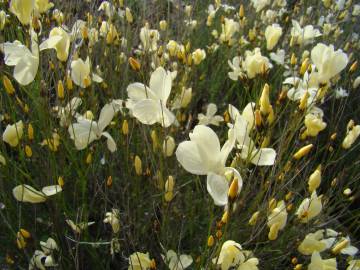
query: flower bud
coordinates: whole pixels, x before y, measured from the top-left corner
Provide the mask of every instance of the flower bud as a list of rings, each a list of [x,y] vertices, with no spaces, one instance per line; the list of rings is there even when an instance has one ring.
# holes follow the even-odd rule
[[[248,223],[249,223],[250,226],[254,226],[257,222],[260,212],[258,211],[256,211],[251,217]]]
[[[28,145],[26,145],[25,148],[25,153],[28,158],[31,158],[33,153],[32,154],[32,150],[30,146]]]
[[[298,160],[308,154],[311,150],[313,148],[313,144],[308,144],[310,145],[307,145],[299,149],[293,156],[294,159]]]
[[[331,251],[333,254],[337,254],[341,252],[341,250],[348,246],[349,242],[349,240],[348,239],[344,239],[344,240],[338,243],[333,247]]]
[[[302,63],[301,67],[300,68],[300,75],[304,75],[304,74],[307,70],[310,63],[310,61],[308,57],[306,57]]]
[[[173,153],[175,148],[175,141],[173,137],[171,136],[167,136],[164,141],[163,144],[163,153],[168,157],[172,156]]]
[[[228,193],[228,196],[230,200],[231,200],[235,199],[238,193],[239,188],[238,183],[238,179],[236,178],[234,178],[231,183]]]
[[[129,57],[129,59],[128,60],[131,67],[134,71],[138,72],[140,70],[141,66],[140,62],[134,58],[133,57]]]
[[[270,89],[268,84],[266,83],[263,88],[262,93],[260,99],[260,110],[262,114],[266,115],[270,113],[270,108],[271,106],[269,98],[269,91]]]
[[[9,78],[5,75],[3,75],[3,84],[6,91],[9,95],[13,95],[15,92],[15,90],[12,83]]]
[[[64,99],[64,89],[63,82],[60,80],[59,79],[57,86],[57,95],[59,99]]]
[[[321,165],[319,165],[317,169],[310,175],[308,182],[308,188],[310,193],[311,193],[319,187],[321,182]]]
[[[356,71],[358,65],[358,61],[356,61],[350,66],[349,71],[351,73],[352,73]]]
[[[207,246],[210,247],[212,247],[214,244],[215,240],[213,236],[211,234],[208,238],[207,242]]]
[[[167,28],[167,24],[166,20],[161,20],[159,23],[160,30],[165,31]]]
[[[29,122],[27,131],[28,135],[28,139],[30,140],[33,140],[34,138],[34,132],[33,127],[31,123],[30,124]]]
[[[223,214],[221,220],[221,221],[223,224],[227,224],[229,216],[228,213],[227,209]]]
[[[128,123],[126,119],[125,119],[122,124],[122,131],[123,135],[128,135],[129,131]]]
[[[142,162],[139,156],[137,154],[134,161],[134,166],[136,174],[138,175],[142,175]]]
[[[64,178],[61,176],[59,176],[57,180],[58,185],[61,187],[65,186],[64,185]]]
[[[243,4],[241,4],[239,10],[239,17],[242,19],[245,15],[244,7]]]

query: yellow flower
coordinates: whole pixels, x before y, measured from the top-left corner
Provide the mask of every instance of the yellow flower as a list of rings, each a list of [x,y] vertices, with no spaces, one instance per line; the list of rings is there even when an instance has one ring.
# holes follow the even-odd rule
[[[69,54],[70,40],[71,36],[61,27],[55,27],[50,31],[49,36],[49,38],[43,42],[41,43],[39,47],[40,51],[47,49],[55,49],[57,54],[57,58],[61,61],[65,62],[67,59]]]
[[[47,0],[35,0],[35,6],[36,10],[40,13],[45,13],[55,5]]]
[[[279,40],[282,34],[282,29],[280,25],[276,24],[268,25],[265,31],[265,36],[267,43],[267,50],[271,50],[275,47]]]
[[[35,0],[12,0],[10,3],[10,9],[9,7],[10,12],[14,14],[19,20],[23,25],[27,25],[31,22],[31,18],[33,11],[35,7]]]
[[[152,264],[148,253],[147,253],[136,252],[129,256],[129,265],[128,270],[145,270],[150,269]]]
[[[310,198],[305,198],[297,209],[296,214],[300,220],[301,223],[306,223],[308,222],[315,217],[319,215],[322,210],[322,206],[321,197],[318,197],[316,191],[313,191]]]

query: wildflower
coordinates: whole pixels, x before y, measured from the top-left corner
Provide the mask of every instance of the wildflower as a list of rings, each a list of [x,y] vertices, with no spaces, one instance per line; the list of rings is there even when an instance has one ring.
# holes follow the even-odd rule
[[[325,234],[325,232],[329,230],[320,229],[322,230],[319,230],[314,233],[310,233],[306,235],[304,239],[298,247],[298,250],[301,254],[306,255],[310,255],[314,252],[321,252],[329,248],[334,242],[336,238],[334,237],[325,237],[329,235]]]
[[[315,38],[321,36],[321,32],[313,27],[312,25],[308,25],[303,28],[300,25],[296,20],[292,20],[292,24],[293,26],[291,30],[291,36],[295,39],[297,44],[301,45],[302,44],[306,45],[307,44],[312,43]]]
[[[53,132],[52,136],[53,137],[44,139],[40,145],[43,146],[47,145],[50,150],[51,151],[55,152],[57,151],[60,144],[60,137],[58,133],[57,132]]]
[[[240,66],[242,59],[239,57],[237,56],[233,58],[232,61],[228,60],[228,63],[229,65],[232,70],[231,72],[228,72],[228,75],[230,79],[236,81],[240,78],[240,79],[244,77],[244,75],[245,75]]]
[[[84,230],[90,226],[96,223],[94,222],[85,222],[75,223],[71,220],[69,219],[65,219],[66,222],[73,231],[75,233],[79,234]]]
[[[346,66],[349,60],[346,54],[340,49],[335,51],[333,45],[327,46],[323,43],[319,43],[311,50],[311,59],[315,66],[317,71],[316,71],[311,74],[311,79],[324,84],[329,82],[331,78],[332,78],[341,72]]]
[[[133,23],[133,16],[130,9],[127,7],[125,10],[125,15],[126,19],[129,24]]]
[[[10,79],[5,75],[3,75],[3,85],[6,91],[9,95],[13,95],[15,93],[15,89]]]
[[[204,50],[202,49],[196,49],[192,54],[192,58],[194,62],[195,65],[199,65],[206,57],[206,54]]]
[[[134,165],[135,171],[137,175],[142,175],[142,162],[139,156],[137,155],[135,156]]]
[[[234,169],[225,167],[225,162],[235,143],[235,138],[232,130],[229,131],[229,138],[220,150],[220,142],[215,132],[211,129],[203,125],[197,125],[191,134],[189,134],[190,140],[180,143],[176,151],[176,157],[185,170],[191,173],[199,175],[207,175],[207,189],[214,201],[215,205],[226,205],[228,201],[228,197],[229,183],[225,176],[226,171],[232,171],[238,180],[239,192],[241,191],[242,185],[242,179],[239,173]]]
[[[221,248],[221,250],[218,258],[215,258],[213,261],[220,265],[221,270],[228,270],[233,268],[231,267],[235,267],[235,269],[242,270],[249,269],[254,270],[258,270],[257,264],[258,266],[259,261],[256,257],[252,257],[252,252],[242,249],[241,245],[231,240],[227,240],[229,241],[224,242]]]
[[[305,135],[315,137],[319,134],[319,132],[325,129],[327,125],[324,121],[323,123],[322,117],[320,115],[311,113],[307,113],[309,114],[306,114],[304,123],[305,123],[306,128],[305,133]]]
[[[237,147],[241,150],[241,158],[246,160],[249,159],[249,161],[255,165],[260,166],[270,166],[274,164],[276,156],[275,150],[271,148],[256,148],[254,141],[250,137],[250,133],[255,123],[254,106],[256,105],[253,103],[249,103],[243,110],[242,114],[233,106],[229,104],[229,112],[230,116],[234,123],[232,127],[235,133],[236,139],[238,143]]]
[[[96,82],[101,83],[103,80],[100,76],[94,73],[92,73],[90,78],[90,70],[91,66],[90,61],[88,56],[85,62],[80,58],[71,62],[71,78],[74,83],[82,88],[86,88],[90,85],[92,80]]]
[[[74,140],[77,150],[81,150],[85,149],[88,145],[94,141],[99,139],[103,136],[107,138],[107,147],[111,152],[115,152],[117,148],[114,140],[109,133],[104,131],[106,127],[110,124],[116,112],[112,103],[108,103],[101,110],[98,122],[93,121],[82,117],[77,117],[77,122],[69,126],[68,131],[72,140]]]
[[[102,221],[105,223],[109,223],[111,225],[112,229],[115,234],[119,232],[120,230],[119,212],[120,211],[116,209],[112,209],[112,212],[106,212],[105,217],[106,218]]]
[[[308,188],[311,193],[319,187],[321,182],[321,165],[319,165],[317,169],[310,175],[308,182]]]
[[[223,117],[219,115],[215,115],[217,111],[217,107],[216,104],[210,103],[207,107],[206,115],[202,114],[203,113],[198,114],[199,123],[197,124],[202,125],[212,125],[219,126],[219,123],[224,121]]]
[[[169,202],[173,199],[174,193],[174,188],[175,182],[174,178],[170,175],[167,180],[165,184],[165,201]]]
[[[108,1],[103,1],[100,5],[98,9],[98,11],[104,11],[105,15],[109,18],[111,18],[114,14],[116,10],[115,9],[113,5]]]
[[[172,250],[168,250],[165,257],[163,254],[162,257],[165,262],[169,268],[169,270],[182,270],[187,268],[192,264],[193,260],[191,256],[183,254],[179,256],[176,252]]]
[[[12,125],[7,125],[2,137],[3,141],[9,144],[10,146],[15,147],[19,144],[19,142],[23,135],[23,128],[24,126],[22,121],[21,120]]]
[[[222,31],[219,38],[222,43],[226,43],[231,46],[232,45],[234,44],[236,40],[233,37],[234,34],[239,31],[240,27],[239,23],[234,21],[235,20],[231,19],[225,18],[224,22],[222,25]]]
[[[276,53],[272,52],[270,54],[270,59],[276,63],[276,64],[284,66],[286,68],[288,68],[288,66],[284,64],[285,62],[285,50],[281,49],[278,49]]]
[[[140,40],[141,40],[144,51],[146,51],[153,52],[157,50],[157,43],[160,38],[160,34],[159,34],[158,30],[154,29],[150,29],[148,24],[146,24],[140,31]]]
[[[4,12],[6,11],[0,10],[0,30],[1,32],[4,28],[5,27],[7,14]]]
[[[354,246],[351,245],[351,242],[349,237],[348,236],[346,237],[340,237],[334,245],[331,250],[333,254],[337,254],[340,253],[345,255],[354,256],[358,253],[359,249]]]
[[[265,32],[265,36],[267,44],[267,50],[271,50],[275,47],[279,40],[282,34],[282,30],[281,26],[277,24],[267,26]]]
[[[316,191],[313,191],[310,198],[305,198],[297,209],[296,214],[300,220],[301,223],[308,223],[310,220],[319,215],[322,210],[322,206],[321,197],[318,197]]]
[[[42,191],[39,191],[32,187],[28,185],[24,184],[16,186],[13,190],[13,195],[17,201],[24,202],[34,203],[38,203],[45,202],[47,198],[47,197],[52,196],[62,191],[62,188],[58,185],[47,186],[43,188],[42,187]]]
[[[162,31],[165,31],[167,28],[167,24],[166,20],[162,20],[159,22],[159,26]]]
[[[312,252],[311,262],[308,267],[308,270],[337,270],[337,265],[336,258],[328,259],[325,260],[321,258],[320,254],[318,252],[314,252],[313,254]]]
[[[56,109],[58,112],[57,116],[60,120],[60,126],[65,127],[69,126],[71,122],[72,118],[72,117],[76,115],[76,111],[81,104],[82,104],[82,100],[78,97],[73,97],[68,104],[64,107],[56,107]]]
[[[38,13],[42,14],[45,13],[55,5],[47,0],[35,0],[35,9]]]
[[[342,147],[345,149],[349,149],[356,140],[360,135],[360,125],[357,125],[351,128],[347,128],[347,132],[345,137],[342,143]]]
[[[192,88],[187,88],[183,87],[180,94],[176,95],[173,102],[172,107],[173,109],[186,108],[189,104],[191,102],[192,94]]]
[[[299,149],[293,156],[293,158],[297,160],[303,157],[309,153],[313,147],[313,144],[308,144],[310,145],[307,145]]]
[[[6,165],[6,160],[4,156],[0,153],[0,164],[4,166]]]
[[[257,74],[261,74],[271,68],[272,66],[267,57],[261,55],[261,53],[260,48],[255,48],[253,52],[249,51],[245,51],[245,59],[242,64],[243,69],[246,71],[247,75],[250,79],[254,78]]]
[[[13,0],[10,2],[10,6],[9,11],[15,15],[23,25],[28,25],[31,21],[33,11],[35,7],[35,0]]]
[[[41,269],[44,270],[46,266],[47,267],[56,267],[58,266],[56,262],[55,261],[53,254],[55,250],[59,250],[57,244],[53,238],[48,238],[46,242],[44,242],[40,241],[40,245],[42,250],[36,250],[33,256],[30,261],[29,266],[29,270],[37,269]]]
[[[277,237],[278,233],[278,231],[283,229],[285,227],[287,220],[287,215],[286,207],[284,201],[279,201],[276,207],[272,210],[270,215],[268,216],[268,220],[267,224],[270,229],[269,235],[269,239],[274,241]]]
[[[151,268],[152,263],[148,253],[147,253],[136,252],[129,256],[129,265],[128,270],[146,270]]]
[[[144,85],[140,83],[133,83],[128,86],[127,89],[129,100],[128,98],[127,106],[131,111],[134,117],[144,124],[151,125],[159,122],[164,127],[169,127],[175,120],[175,116],[166,106],[167,101],[170,94],[172,83],[171,73],[159,66],[152,74],[150,80],[150,87]]]
[[[256,10],[256,12],[260,12],[263,9],[272,2],[269,0],[251,0],[252,5],[253,5]]]
[[[12,43],[8,42],[0,44],[0,49],[5,55],[5,64],[9,66],[15,66],[13,75],[17,82],[22,85],[27,85],[31,83],[35,78],[38,69],[39,63],[39,54],[38,41],[37,34],[31,29],[31,51],[19,41],[16,40]],[[13,1],[10,3],[16,3],[22,1]],[[24,2],[29,2],[28,0]]]
[[[49,36],[49,38],[43,42],[41,43],[39,47],[40,51],[47,49],[55,49],[57,54],[57,58],[61,61],[65,62],[67,60],[69,53],[70,42],[71,36],[61,27],[55,27],[50,31]]]

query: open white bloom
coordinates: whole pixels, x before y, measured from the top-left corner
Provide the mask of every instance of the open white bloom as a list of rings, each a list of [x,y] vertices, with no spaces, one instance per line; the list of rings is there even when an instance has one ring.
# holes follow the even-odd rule
[[[322,230],[319,230],[314,233],[310,233],[306,235],[304,239],[298,247],[298,250],[301,254],[306,255],[310,255],[314,252],[321,252],[331,247],[335,241],[336,237],[327,237],[325,236],[329,236],[324,229],[320,229]]]
[[[214,259],[213,262],[219,264],[222,270],[227,270],[231,269],[242,270],[258,270],[257,264],[258,266],[259,261],[256,257],[252,257],[252,251],[243,250],[240,244],[231,240],[227,240],[229,241],[224,242],[220,252],[219,257]]]
[[[309,265],[307,269],[310,270],[337,270],[337,265],[336,258],[328,259],[322,259],[319,253],[317,252],[312,253],[311,262]]]
[[[318,197],[316,191],[313,191],[310,198],[305,198],[297,209],[296,214],[300,220],[301,223],[307,223],[312,219],[319,215],[322,209],[322,206],[321,197]]]
[[[69,50],[71,37],[63,28],[59,27],[55,27],[50,31],[49,36],[49,38],[40,44],[40,48],[39,46],[40,51],[47,49],[55,49],[57,54],[57,58],[61,61],[65,62],[67,59],[69,54]]]
[[[166,256],[162,255],[163,259],[169,268],[169,270],[182,270],[187,268],[192,264],[193,260],[191,256],[183,254],[179,256],[176,252],[172,250],[168,250],[166,254]]]
[[[103,80],[100,76],[94,73],[92,73],[90,78],[90,72],[91,66],[89,57],[88,56],[85,62],[80,58],[71,62],[71,77],[75,84],[81,87],[81,88],[85,88],[89,86],[90,85],[92,80],[96,82],[101,83]]]
[[[228,72],[228,75],[230,79],[236,81],[240,78],[244,77],[245,74],[244,73],[240,65],[242,60],[240,57],[237,56],[233,58],[232,61],[228,60],[228,63],[230,67],[232,70],[231,72]]]
[[[252,3],[257,12],[261,11],[264,7],[270,4],[272,2],[269,0],[251,0]]]
[[[129,256],[129,265],[128,270],[146,270],[150,269],[151,265],[151,260],[148,253],[147,253],[136,252]]]
[[[45,242],[40,241],[40,243],[42,250],[37,250],[35,251],[33,256],[30,261],[29,266],[29,270],[36,269],[45,270],[47,266],[48,267],[56,267],[57,265],[53,256],[53,252],[58,249],[58,248],[57,244],[53,238],[47,238],[49,239]]]
[[[78,108],[82,103],[82,102],[81,98],[77,97],[75,97],[71,99],[71,101],[64,107],[60,107],[56,108],[58,112],[58,114],[57,116],[60,120],[60,126],[65,127],[69,126],[71,122],[72,118],[72,117],[76,115],[76,111]]]
[[[238,179],[239,193],[242,187],[242,179],[237,170],[225,166],[227,158],[234,146],[235,138],[232,130],[229,131],[229,138],[221,149],[219,140],[215,132],[209,127],[202,125],[197,125],[194,129],[192,133],[189,134],[190,140],[180,143],[176,151],[176,157],[185,170],[196,175],[207,175],[207,190],[213,199],[215,204],[221,206],[226,205],[228,201],[228,197],[229,183],[225,176],[225,173],[229,172],[234,174],[234,178]]]
[[[250,137],[250,133],[254,125],[254,113],[255,103],[249,103],[243,110],[242,114],[233,106],[229,104],[229,108],[228,110],[231,118],[234,124],[231,126],[235,133],[235,136],[238,144],[237,146],[241,151],[241,158],[246,160],[249,159],[249,161],[255,165],[260,166],[271,166],[275,163],[276,155],[276,151],[272,148],[257,148],[254,142]]]
[[[270,228],[269,237],[270,240],[274,240],[277,238],[278,232],[279,230],[283,230],[286,224],[288,215],[287,213],[286,206],[283,200],[278,202],[276,207],[273,209],[268,217],[267,225]]]
[[[129,98],[126,105],[131,111],[134,117],[144,124],[151,125],[159,122],[164,127],[169,127],[175,120],[175,116],[166,106],[167,101],[171,91],[172,83],[171,73],[163,68],[159,67],[151,74],[149,86],[146,86],[141,83],[132,83],[127,88],[128,96]]]
[[[23,133],[23,128],[24,126],[22,120],[19,121],[12,125],[7,125],[2,137],[3,141],[9,144],[10,146],[15,147],[18,145],[19,141],[22,137]]]
[[[224,22],[222,25],[222,31],[219,38],[222,43],[227,43],[230,45],[234,44],[236,40],[233,37],[234,34],[239,31],[240,27],[240,24],[232,19],[225,18]]]
[[[278,24],[274,24],[267,26],[267,27],[265,31],[265,36],[267,44],[267,50],[271,50],[275,47],[279,40],[282,34],[282,29],[280,25]]]
[[[147,24],[145,24],[145,26],[141,28],[140,33],[140,38],[144,51],[146,51],[153,52],[157,50],[157,43],[160,38],[160,34],[159,34],[158,30],[154,29],[149,29],[149,25]]]
[[[311,78],[316,80],[318,83],[322,83],[324,84],[329,82],[331,78],[332,78],[341,72],[345,68],[348,63],[348,58],[346,54],[340,49],[335,51],[333,45],[328,46],[322,43],[318,43],[311,51],[311,60],[315,65],[316,71],[311,74]]]
[[[102,221],[105,223],[109,223],[111,226],[114,233],[118,233],[120,230],[119,212],[119,210],[117,209],[112,209],[112,212],[106,212],[105,217],[106,218]]]
[[[245,59],[242,64],[243,69],[246,71],[248,78],[252,79],[253,78],[258,74],[265,72],[272,67],[272,65],[267,57],[261,55],[261,51],[260,48],[255,48],[254,51],[248,51],[248,49],[245,53]]]
[[[38,203],[45,202],[47,198],[47,197],[52,196],[62,191],[62,190],[61,186],[57,185],[47,186],[43,188],[42,187],[42,192],[37,190],[31,186],[24,184],[16,186],[13,190],[13,195],[17,201],[24,202],[34,203]]]
[[[104,13],[105,13],[107,17],[111,18],[115,12],[116,11],[113,5],[108,1],[103,1],[100,5],[98,9],[98,11],[104,11]]]
[[[206,115],[202,114],[203,113],[198,114],[199,125],[212,125],[219,126],[220,122],[224,121],[223,117],[219,115],[215,115],[217,111],[217,107],[216,104],[212,103],[209,103],[207,106]]]
[[[295,39],[296,43],[302,45],[302,44],[306,45],[313,42],[313,40],[317,37],[321,36],[321,32],[313,27],[312,25],[308,25],[303,28],[300,25],[296,20],[292,20],[292,24],[293,26],[291,30],[291,36]]]
[[[31,51],[24,45],[20,41],[16,40],[12,43],[8,42],[0,44],[0,49],[5,55],[4,59],[6,65],[11,66],[15,66],[14,70],[13,75],[17,82],[22,85],[27,85],[31,83],[35,78],[38,69],[39,63],[39,57],[38,38],[36,33],[31,29]]]
[[[99,139],[103,136],[107,138],[107,147],[111,152],[115,152],[117,148],[114,140],[109,133],[104,131],[106,127],[110,124],[116,112],[114,105],[110,103],[104,106],[101,111],[98,122],[81,117],[77,117],[77,122],[69,126],[68,131],[72,140],[74,140],[77,150],[82,150],[86,148],[90,144],[94,141]]]
[[[35,0],[11,0],[10,5],[9,11],[15,15],[23,25],[28,25],[31,21],[32,14],[34,10],[35,6]]]

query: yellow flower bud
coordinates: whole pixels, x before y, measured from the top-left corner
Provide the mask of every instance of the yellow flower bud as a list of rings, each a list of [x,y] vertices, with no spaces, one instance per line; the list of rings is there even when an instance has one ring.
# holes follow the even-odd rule
[[[129,131],[128,121],[125,119],[122,124],[122,131],[123,135],[128,135]]]
[[[245,13],[243,4],[241,4],[239,10],[239,17],[242,18],[245,16]]]
[[[308,144],[310,145],[307,145],[299,149],[293,156],[294,159],[298,160],[308,154],[311,150],[313,148],[313,144]]]
[[[270,230],[268,236],[269,240],[275,240],[277,239],[280,226],[280,224],[278,223],[273,224],[270,228]]]
[[[33,155],[31,147],[28,145],[26,145],[25,148],[25,153],[28,158],[32,157],[32,153]]]
[[[30,140],[33,140],[34,138],[34,131],[33,127],[31,123],[30,124],[29,122],[27,131],[28,135],[28,139]]]
[[[13,95],[15,92],[15,90],[12,83],[9,78],[5,75],[3,75],[3,84],[6,91],[9,95]]]
[[[152,130],[150,134],[151,140],[152,138],[153,150],[156,150],[158,148],[159,144],[159,142],[157,134],[155,130]]]
[[[134,58],[133,57],[129,57],[129,59],[128,60],[130,65],[133,70],[138,72],[140,70],[141,66],[140,62]]]
[[[207,240],[207,245],[208,247],[212,247],[214,244],[215,240],[213,236],[211,235],[210,235]]]
[[[255,110],[255,124],[258,128],[259,127],[262,125],[262,119],[261,114],[259,110]]]
[[[59,99],[64,99],[64,88],[63,83],[60,79],[58,82],[57,89],[57,95]]]
[[[137,154],[134,161],[134,163],[135,171],[137,175],[142,175],[142,162],[139,156]]]
[[[269,202],[268,207],[270,211],[274,209],[275,208],[277,204],[277,200],[274,198],[272,198]]]
[[[356,71],[358,65],[358,61],[356,61],[350,66],[349,71],[351,73],[352,73]]]
[[[266,83],[263,88],[262,93],[260,99],[260,110],[264,115],[268,115],[266,114],[270,113],[270,108],[271,106],[269,98],[269,92],[270,88],[268,84]]]
[[[235,199],[238,193],[239,186],[238,185],[238,179],[236,178],[235,177],[231,183],[228,193],[228,196],[230,200],[231,200]]]
[[[294,268],[294,270],[302,270],[303,268],[302,269],[302,264],[297,264]]]
[[[165,31],[167,28],[167,24],[166,20],[162,20],[159,22],[159,26],[162,31]]]
[[[64,186],[64,178],[61,176],[59,176],[57,180],[58,185],[62,187]]]
[[[344,239],[344,240],[339,243],[338,243],[333,247],[331,251],[333,254],[337,254],[341,252],[341,250],[348,246],[349,242],[349,240],[348,239]]]
[[[248,223],[249,223],[250,226],[254,226],[257,222],[260,212],[258,211],[256,211],[251,217]]]
[[[86,157],[86,161],[85,159],[86,164],[90,164],[92,161],[92,154],[90,153],[88,153]]]
[[[128,8],[126,8],[125,11],[125,15],[126,19],[129,24],[133,23],[133,16],[130,9]]]
[[[106,181],[106,183],[107,187],[111,187],[113,182],[112,178],[111,174],[110,177],[109,175]]]
[[[311,193],[319,187],[321,182],[321,165],[319,165],[317,169],[310,175],[308,182],[308,188],[310,193]]]
[[[30,231],[29,233],[28,231],[24,229],[20,229],[20,232],[23,237],[28,239],[29,238],[31,237]]]
[[[228,216],[228,211],[226,210],[223,214],[222,219],[221,217],[221,221],[224,225],[225,224],[228,222],[229,214]]]
[[[71,91],[73,88],[73,83],[71,78],[69,74],[66,76],[66,86],[67,90]]]
[[[305,110],[307,107],[308,99],[310,95],[308,91],[307,90],[303,96],[300,101],[299,108],[301,110]]]
[[[294,53],[292,53],[290,61],[291,65],[294,65],[292,66],[296,65],[297,61],[297,59]]]
[[[21,233],[22,232],[17,232],[16,243],[17,243],[17,247],[20,249],[24,249],[26,247],[26,243],[24,237]]]
[[[301,67],[300,68],[300,74],[303,75],[304,75],[304,74],[307,70],[310,63],[310,61],[308,57],[306,57],[302,63]]]

